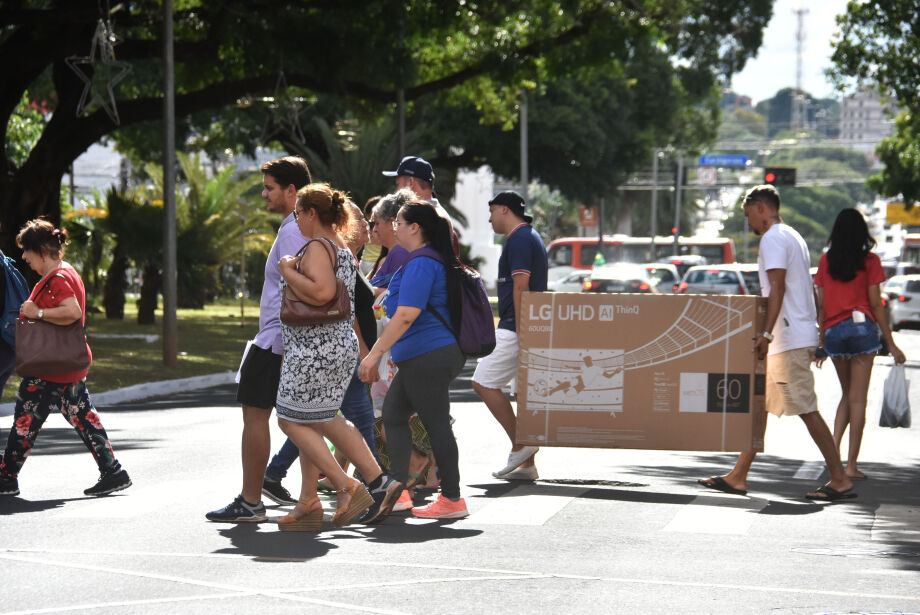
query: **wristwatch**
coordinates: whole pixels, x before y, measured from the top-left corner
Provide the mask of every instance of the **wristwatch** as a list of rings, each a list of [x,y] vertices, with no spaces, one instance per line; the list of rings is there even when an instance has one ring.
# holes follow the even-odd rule
[[[38,312],[38,319],[41,320],[43,319],[44,312],[41,308]]]
[[[774,340],[774,336],[769,332],[765,331],[761,331],[760,336],[761,336],[767,340],[768,342],[772,342]]]

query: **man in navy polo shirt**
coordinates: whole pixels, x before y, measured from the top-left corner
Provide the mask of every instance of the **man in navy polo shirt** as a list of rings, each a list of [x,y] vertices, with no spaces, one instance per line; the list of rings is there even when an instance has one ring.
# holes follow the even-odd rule
[[[525,213],[525,201],[517,192],[505,191],[497,194],[489,203],[491,224],[495,233],[505,234],[506,241],[499,260],[497,285],[500,322],[496,334],[496,347],[491,354],[480,360],[473,377],[473,388],[482,399],[508,435],[512,445],[507,464],[500,470],[493,473],[493,477],[514,480],[535,480],[539,476],[533,459],[538,447],[516,445],[516,417],[510,402],[501,389],[513,380],[517,372],[519,351],[518,334],[522,293],[526,291],[546,291],[548,264],[544,245],[540,235],[529,225],[533,218]]]

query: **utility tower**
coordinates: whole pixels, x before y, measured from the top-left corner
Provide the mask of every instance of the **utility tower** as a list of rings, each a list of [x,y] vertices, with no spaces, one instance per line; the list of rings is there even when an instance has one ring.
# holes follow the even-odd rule
[[[805,33],[804,18],[809,12],[808,8],[793,9],[793,13],[797,16],[796,45],[796,79],[795,90],[792,101],[791,110],[791,118],[790,127],[794,130],[800,130],[804,128],[806,123],[805,101],[802,86],[802,65],[804,50]]]

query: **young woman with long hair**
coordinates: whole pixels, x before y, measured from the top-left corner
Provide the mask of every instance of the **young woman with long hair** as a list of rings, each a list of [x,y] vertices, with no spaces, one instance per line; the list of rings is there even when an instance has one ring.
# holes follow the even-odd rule
[[[904,363],[905,355],[895,344],[881,300],[880,285],[885,278],[879,257],[870,251],[876,246],[861,212],[849,207],[838,214],[827,242],[828,250],[820,259],[816,277],[818,317],[821,331],[821,345],[834,364],[842,390],[834,425],[834,440],[839,450],[845,431],[849,425],[849,446],[845,471],[851,479],[866,479],[857,464],[865,422],[868,389],[875,355],[880,348],[879,328],[896,363]]]

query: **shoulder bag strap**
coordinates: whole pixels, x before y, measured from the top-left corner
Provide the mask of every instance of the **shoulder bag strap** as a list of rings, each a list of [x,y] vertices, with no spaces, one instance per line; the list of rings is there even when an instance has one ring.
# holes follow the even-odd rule
[[[338,255],[338,248],[332,241],[325,237],[318,238],[324,241],[332,248],[332,252],[330,254],[330,258],[332,262],[334,273],[336,273],[338,268],[337,253]]]
[[[326,238],[319,238],[315,239],[310,239],[301,249],[298,253],[299,258],[295,268],[300,274],[300,264],[304,255],[309,244],[319,239],[323,239],[335,248],[335,245],[331,241]],[[330,254],[331,263],[333,268],[334,272],[337,272],[338,265],[337,262],[337,258],[332,254]],[[327,249],[327,253],[329,253]]]

